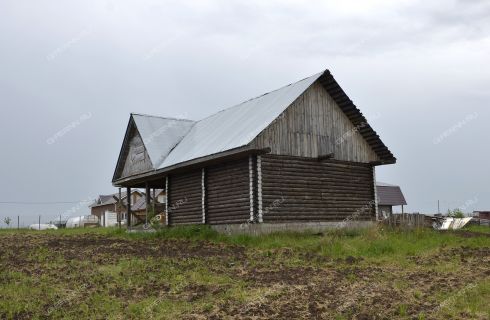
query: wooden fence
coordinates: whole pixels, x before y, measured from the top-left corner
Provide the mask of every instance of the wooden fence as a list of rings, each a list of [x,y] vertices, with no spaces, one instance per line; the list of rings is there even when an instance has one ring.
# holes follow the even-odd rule
[[[387,219],[382,222],[387,225],[391,227],[408,228],[406,229],[418,228],[422,228],[426,227],[431,226],[432,222],[431,217],[428,217],[423,214],[415,213],[416,214],[404,213],[402,214],[393,214]]]

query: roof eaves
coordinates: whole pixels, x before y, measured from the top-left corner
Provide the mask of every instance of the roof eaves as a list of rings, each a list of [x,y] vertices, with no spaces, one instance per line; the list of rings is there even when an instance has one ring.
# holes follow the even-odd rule
[[[334,78],[330,71],[326,70],[324,74],[319,78],[320,82],[325,88],[329,94],[358,130],[358,131],[368,143],[381,160],[381,164],[391,164],[396,163],[396,159],[392,153],[382,141],[379,136],[370,125],[362,113],[347,95]]]

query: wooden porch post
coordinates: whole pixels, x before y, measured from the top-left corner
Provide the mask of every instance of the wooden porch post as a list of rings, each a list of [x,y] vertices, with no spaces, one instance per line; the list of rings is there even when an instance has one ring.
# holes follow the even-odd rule
[[[129,187],[127,187],[127,227],[130,231],[131,227],[131,188]]]
[[[120,187],[119,189],[119,193],[118,206],[117,213],[118,225],[120,229],[121,227],[121,220],[122,202],[122,192]]]
[[[379,215],[378,202],[378,197],[376,181],[376,167],[374,166],[373,165],[372,170],[373,183],[374,193],[374,209],[375,217],[376,221],[382,220]]]
[[[202,223],[205,224],[206,222],[206,186],[205,181],[206,179],[205,174],[206,176],[206,172],[205,168],[202,168],[201,179],[201,184],[202,200],[201,204],[202,208]]]
[[[165,185],[165,204],[166,226],[169,226],[169,208],[168,204],[169,200],[169,178],[170,177],[166,176]]]
[[[153,195],[152,206],[153,216],[157,215],[156,214],[155,209],[156,211],[156,190],[157,189],[153,188]]]
[[[145,226],[147,226],[148,222],[148,216],[150,204],[150,188],[148,182],[146,182],[145,189],[145,193],[146,207],[145,222]]]

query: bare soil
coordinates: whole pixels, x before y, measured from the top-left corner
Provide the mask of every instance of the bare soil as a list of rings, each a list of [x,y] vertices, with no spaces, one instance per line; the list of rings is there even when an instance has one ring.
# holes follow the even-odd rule
[[[424,319],[433,319],[441,301],[435,298],[440,294],[458,292],[470,284],[490,277],[490,248],[443,248],[429,256],[413,256],[408,259],[412,266],[367,263],[361,258],[350,257],[336,260],[310,253],[301,253],[295,257],[305,262],[296,266],[283,259],[295,254],[285,249],[270,250],[266,253],[239,246],[199,241],[181,240],[137,240],[111,237],[95,234],[88,234],[73,236],[58,236],[54,234],[10,234],[1,236],[0,257],[0,270],[14,270],[29,276],[46,277],[60,283],[88,283],[84,289],[89,293],[97,292],[99,286],[106,286],[105,281],[91,278],[90,265],[114,265],[125,259],[166,258],[176,262],[191,259],[207,261],[210,272],[221,275],[225,274],[238,283],[244,283],[247,291],[259,290],[261,294],[246,302],[233,299],[218,300],[211,308],[201,309],[181,315],[187,319],[383,319],[407,318],[416,320],[418,315],[424,314]],[[193,302],[208,296],[218,296],[230,290],[231,284],[204,285],[198,283],[187,285],[177,293],[172,292],[171,286],[163,284],[147,284],[142,289],[136,286],[116,287],[109,290],[110,294],[126,302],[136,301],[149,297],[163,297],[171,300]],[[44,254],[57,256],[62,262],[45,265],[39,263],[39,248],[44,248]],[[148,275],[157,275],[161,270],[153,265],[149,269],[141,271]],[[26,319],[32,316],[28,311],[17,313],[16,319]],[[457,271],[443,269],[449,263],[458,263]],[[462,313],[459,319],[473,319]],[[70,261],[86,262],[86,264],[70,263]],[[474,236],[466,232],[463,237]],[[192,268],[192,264],[186,266]]]

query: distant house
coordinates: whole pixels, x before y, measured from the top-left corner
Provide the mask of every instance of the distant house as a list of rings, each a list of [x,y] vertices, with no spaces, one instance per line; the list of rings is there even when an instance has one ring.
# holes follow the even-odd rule
[[[150,191],[150,197],[151,203],[149,209],[149,213],[155,210],[154,214],[158,214],[165,213],[165,189],[154,189],[154,195]],[[144,196],[133,202],[132,201],[131,211],[136,219],[141,222],[145,221],[145,217],[147,212],[147,204],[146,197]],[[153,206],[153,199],[155,199],[155,206]]]
[[[166,190],[166,225],[207,224],[224,231],[231,230],[260,229],[269,231],[293,227],[328,227],[343,224],[369,225],[377,218],[375,166],[397,163],[396,159],[327,69],[310,77],[245,102],[198,121],[134,114],[130,116],[112,182],[115,187],[125,187],[129,193],[132,188],[145,188],[147,194],[151,188]]]
[[[478,220],[479,224],[484,225],[490,225],[490,211],[475,211],[474,213],[478,218]]]
[[[107,211],[112,212],[118,212],[119,193],[113,193],[115,194],[103,195],[99,195],[95,202],[89,206],[91,210],[91,214],[101,218],[102,214]],[[136,189],[131,191],[132,197],[131,202],[134,203],[145,195],[142,192]],[[125,206],[127,193],[125,191],[121,193],[121,197],[123,201],[124,211],[125,211]]]
[[[119,193],[116,193],[108,195],[99,195],[96,201],[90,205],[91,214],[97,216],[102,226],[106,226],[107,215],[120,213],[120,220],[125,224],[127,217],[127,192],[121,192],[121,204],[119,204]],[[136,189],[131,191],[131,211],[133,220],[139,222],[145,221],[146,207],[146,194]],[[155,210],[159,213],[164,212],[165,190],[161,189],[156,189],[155,192]],[[153,194],[150,192],[150,202],[153,198]],[[150,211],[153,210],[153,207],[149,207]],[[119,205],[122,207],[118,210]]]
[[[393,207],[397,206],[401,206],[403,213],[403,208],[407,203],[403,194],[400,187],[398,186],[380,182],[377,182],[376,184],[378,199],[378,209],[379,213],[383,215],[383,217],[387,217],[393,214]]]
[[[116,221],[120,220],[123,223],[125,223],[127,216],[126,212],[127,212],[126,206],[127,202],[127,192],[121,192],[121,202],[119,205],[119,193],[117,193],[106,195],[100,195],[93,204],[89,206],[91,210],[91,214],[98,217],[101,226],[106,226],[108,220],[111,220],[114,225],[114,216]],[[143,198],[144,198],[144,194],[140,191],[136,189],[131,191],[131,202],[134,203]],[[119,218],[116,215],[120,214]],[[121,205],[121,208],[118,206]]]

